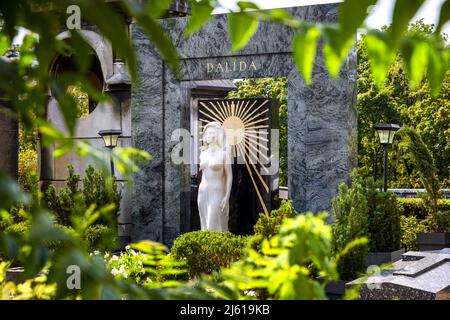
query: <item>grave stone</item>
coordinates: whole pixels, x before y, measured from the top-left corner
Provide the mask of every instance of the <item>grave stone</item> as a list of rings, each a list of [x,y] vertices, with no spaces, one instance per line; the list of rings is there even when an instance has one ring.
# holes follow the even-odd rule
[[[419,252],[411,251],[403,254],[402,260],[395,262],[392,266],[377,273],[367,278],[360,278],[348,283],[346,287],[350,287],[361,284],[360,298],[364,300],[384,300],[389,299],[412,300],[450,300],[450,247],[439,251]]]

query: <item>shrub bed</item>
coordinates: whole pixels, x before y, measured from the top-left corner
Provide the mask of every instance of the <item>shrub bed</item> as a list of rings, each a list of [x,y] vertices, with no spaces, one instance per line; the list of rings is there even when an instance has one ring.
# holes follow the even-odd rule
[[[397,202],[399,210],[400,210],[400,214],[408,217],[413,216],[419,219],[426,219],[429,213],[425,203],[423,199],[419,198],[398,198]],[[450,211],[450,199],[438,199],[438,210],[443,212]]]
[[[171,256],[176,259],[185,261],[189,274],[191,278],[200,276],[202,274],[209,274],[220,269],[227,266],[232,262],[238,260],[242,254],[248,238],[235,235],[229,232],[194,231],[179,236],[174,242],[171,252]]]
[[[418,251],[417,238],[417,232],[426,232],[427,229],[425,225],[419,221],[417,219],[415,216],[400,216],[402,234],[401,239],[401,244],[403,248],[407,251]]]

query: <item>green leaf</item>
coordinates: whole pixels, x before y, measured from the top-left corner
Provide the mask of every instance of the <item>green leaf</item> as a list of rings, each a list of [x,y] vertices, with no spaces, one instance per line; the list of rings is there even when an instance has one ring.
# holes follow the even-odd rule
[[[69,249],[63,250],[53,257],[52,258],[52,262],[48,274],[48,283],[57,283],[57,290],[55,298],[60,299],[66,297],[70,294],[77,294],[78,292],[72,289],[69,289],[67,285],[67,280],[69,275],[67,272],[69,266],[74,265],[80,267],[81,282],[83,297],[85,300],[90,295],[92,295],[93,286],[94,287],[98,288],[99,284],[99,279],[93,279],[93,268],[89,268],[85,254],[85,253],[80,250]],[[98,268],[97,272],[104,272],[103,268]],[[91,300],[95,297],[90,296]],[[106,281],[104,277],[103,281]]]
[[[135,17],[137,21],[144,30],[147,35],[158,50],[161,56],[172,68],[176,72],[178,72],[180,67],[180,63],[176,49],[174,45],[171,40],[166,33],[166,32],[158,22],[145,15],[140,15]]]
[[[62,132],[55,128],[49,123],[47,121],[39,120],[35,122],[37,123],[38,129],[41,135],[41,143],[43,147],[47,147],[54,143],[55,141],[56,140],[65,138],[65,136]]]
[[[332,26],[327,26],[322,29],[322,33],[324,37],[323,55],[325,59],[325,64],[332,77],[337,78],[342,64],[346,58],[351,48],[354,44],[354,37],[350,37],[343,40],[340,29]]]
[[[11,44],[8,36],[3,34],[0,34],[0,56],[3,56],[9,49]]]
[[[287,11],[283,9],[275,9],[271,10],[263,11],[268,13],[271,21],[284,24],[291,27],[295,29],[296,28],[300,27],[301,23],[300,21],[295,18],[292,14]]]
[[[76,64],[81,72],[86,72],[91,65],[92,61],[92,55],[89,54],[92,49],[90,45],[86,41],[80,34],[77,30],[71,30],[71,34],[70,43],[73,48],[75,54],[73,56]]]
[[[403,35],[407,30],[409,22],[414,16],[425,0],[397,0],[395,4],[393,15],[392,25],[390,30],[391,40],[391,45],[396,48],[398,46]]]
[[[33,245],[30,253],[27,257],[25,261],[24,271],[19,278],[24,279],[31,276],[36,276],[39,271],[40,273],[46,264],[50,256],[49,250],[45,245],[37,244]]]
[[[443,4],[440,11],[440,15],[438,24],[436,28],[436,34],[440,34],[441,31],[443,26],[449,21],[450,21],[450,0],[446,0]]]
[[[387,77],[390,67],[394,61],[395,57],[395,51],[391,47],[387,38],[385,34],[379,31],[373,31],[366,34],[364,38],[365,43],[367,50],[374,80],[379,89],[383,85]]]
[[[0,209],[9,210],[10,206],[14,205],[16,203],[24,203],[24,204],[28,203],[30,199],[29,196],[21,191],[19,186],[16,181],[0,172]]]
[[[150,17],[154,19],[158,19],[162,17],[162,15],[166,13],[170,8],[170,7],[173,2],[173,0],[149,0],[147,4],[147,9],[146,9],[149,14]]]
[[[131,173],[136,173],[141,172],[137,164],[139,163],[143,163],[147,161],[152,159],[152,156],[146,152],[135,148],[127,147],[122,148],[117,146],[112,154],[115,163],[119,171],[126,176],[130,178]]]
[[[130,245],[131,247],[132,248],[145,253],[154,253],[158,251],[167,251],[166,247],[160,243],[148,240],[143,240],[136,243]]]
[[[244,11],[248,9],[259,10],[259,8],[254,2],[246,1],[238,1],[237,6],[242,10],[240,11]]]
[[[23,39],[23,41],[21,45],[20,44],[20,49],[21,53],[24,53],[29,51],[32,50],[38,40],[35,34],[27,34]]]
[[[70,136],[73,136],[75,132],[75,127],[77,120],[77,112],[76,103],[73,97],[67,94],[67,90],[68,86],[72,83],[65,75],[61,75],[61,77],[57,80],[53,80],[50,85],[52,91],[54,95],[58,102],[59,111],[60,110],[64,120],[66,128]]]
[[[127,25],[124,18],[116,12],[113,7],[103,0],[96,0],[84,1],[80,0],[75,2],[81,9],[83,19],[97,26],[102,34],[111,41],[112,46],[117,54],[117,56],[125,60],[132,79],[135,81],[137,80],[137,65],[134,46],[133,47],[126,31],[127,29]],[[74,4],[69,1],[67,0],[67,3]]]
[[[366,18],[368,13],[368,8],[373,5],[376,4],[377,0],[346,0],[339,6],[339,21],[341,32],[342,39],[346,39],[350,37],[355,37],[357,30],[362,24]]]
[[[403,59],[404,58],[409,79],[413,89],[417,89],[425,75],[428,67],[429,55],[429,44],[426,42],[413,39],[404,39],[401,49]]]
[[[192,8],[191,13],[188,24],[185,30],[184,34],[186,37],[191,35],[201,29],[203,25],[207,23],[207,21],[211,18],[211,14],[214,8],[210,5],[209,1],[202,1],[198,2],[194,0],[190,4]]]
[[[0,235],[0,250],[6,259],[11,260],[12,260],[19,256],[20,249],[20,245],[18,241],[13,237],[9,235],[5,234],[1,234],[3,235]]]
[[[63,139],[61,143],[57,145],[57,146],[53,151],[53,155],[55,158],[59,158],[68,152],[70,152],[72,149],[74,145],[73,139]]]
[[[309,86],[312,82],[312,74],[317,48],[317,44],[320,37],[320,32],[318,28],[314,27],[309,27],[305,33],[297,33],[294,39],[293,44],[294,48],[293,49],[294,59],[298,69],[303,76],[305,81]]]
[[[332,77],[336,78],[339,76],[339,72],[342,64],[345,58],[346,58],[346,54],[342,51],[339,53],[336,52],[329,43],[325,43],[323,50],[323,52],[325,60],[325,64]]]
[[[259,23],[259,21],[245,13],[240,12],[236,13],[230,13],[228,16],[229,31],[230,37],[232,44],[232,52],[236,52],[243,48],[253,36],[257,30]]]
[[[428,79],[433,96],[435,96],[439,93],[440,89],[445,77],[445,75],[450,66],[450,50],[440,50],[433,46],[429,46],[429,60],[427,73]]]

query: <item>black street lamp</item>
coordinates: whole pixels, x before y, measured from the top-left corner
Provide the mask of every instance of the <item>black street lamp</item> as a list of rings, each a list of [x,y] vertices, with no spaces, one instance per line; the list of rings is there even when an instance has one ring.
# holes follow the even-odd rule
[[[102,130],[97,133],[103,138],[104,144],[106,148],[110,149],[110,160],[111,172],[111,176],[114,176],[114,165],[112,155],[112,151],[117,145],[118,140],[122,133],[122,131],[120,130],[111,129],[107,130]]]
[[[388,188],[388,149],[392,144],[394,137],[396,131],[399,130],[400,126],[396,124],[374,124],[374,128],[378,133],[380,141],[384,148],[384,192],[386,192]]]

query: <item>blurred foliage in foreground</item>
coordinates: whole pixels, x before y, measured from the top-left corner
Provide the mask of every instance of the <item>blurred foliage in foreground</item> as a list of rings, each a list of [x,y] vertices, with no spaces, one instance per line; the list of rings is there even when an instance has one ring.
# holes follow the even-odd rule
[[[148,241],[144,241],[134,244],[119,256],[109,254],[104,257],[97,253],[89,255],[80,238],[80,234],[99,216],[110,213],[111,208],[107,206],[94,211],[87,211],[83,220],[79,220],[74,227],[75,232],[68,232],[57,227],[49,214],[41,209],[36,208],[31,211],[32,220],[30,232],[23,236],[0,234],[0,248],[2,259],[10,262],[2,262],[0,270],[0,291],[3,299],[13,298],[20,299],[38,298],[49,299],[245,299],[326,299],[324,287],[329,281],[338,279],[335,260],[331,258],[331,227],[325,224],[326,213],[316,216],[311,213],[284,220],[276,236],[263,240],[259,251],[247,246],[241,259],[220,270],[217,274],[203,276],[190,281],[180,280],[186,271],[183,264],[171,258],[166,247],[161,244]],[[19,278],[19,286],[5,280],[6,267],[12,262],[24,267],[24,271]],[[69,278],[68,267],[74,265],[80,267],[81,283],[81,290],[68,289]],[[64,242],[61,247],[50,250],[47,243],[56,240]],[[350,251],[360,243],[354,243],[344,249]],[[3,209],[2,219],[9,219],[8,213]],[[322,276],[324,281],[319,283],[315,276]]]

